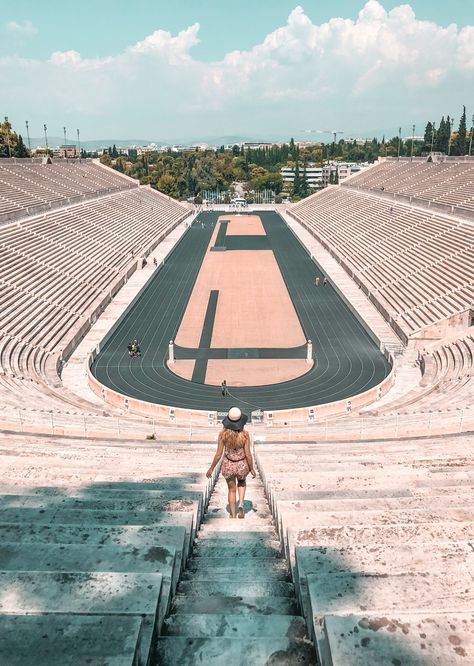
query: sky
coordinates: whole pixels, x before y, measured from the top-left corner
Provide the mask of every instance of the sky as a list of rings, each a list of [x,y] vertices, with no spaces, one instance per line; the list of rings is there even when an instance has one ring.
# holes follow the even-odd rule
[[[41,137],[43,123],[47,123],[49,135],[60,136],[65,125],[71,137],[79,127],[82,139],[139,138],[173,143],[227,136],[267,139],[326,137],[331,135],[307,133],[302,130],[343,130],[346,137],[392,134],[401,126],[404,135],[410,135],[413,122],[422,135],[425,123],[449,114],[458,122],[464,103],[470,118],[474,111],[474,0],[333,0],[174,0],[83,0],[79,3],[60,0],[0,0],[0,116],[7,115],[16,130],[23,134],[28,119],[31,136]]]

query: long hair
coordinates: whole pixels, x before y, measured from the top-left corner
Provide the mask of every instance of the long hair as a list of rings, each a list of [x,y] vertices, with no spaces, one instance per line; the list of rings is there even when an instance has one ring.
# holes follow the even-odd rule
[[[236,449],[243,448],[248,440],[249,436],[247,432],[243,430],[241,431],[236,431],[229,429],[223,429],[219,434],[219,439],[224,445],[225,449]]]

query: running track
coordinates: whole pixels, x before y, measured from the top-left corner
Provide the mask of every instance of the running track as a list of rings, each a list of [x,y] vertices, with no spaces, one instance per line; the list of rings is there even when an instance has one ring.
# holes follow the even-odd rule
[[[307,338],[313,340],[313,353],[317,362],[307,374],[291,381],[262,387],[230,388],[230,397],[222,398],[219,387],[184,380],[170,372],[166,366],[169,341],[174,338],[184,312],[219,213],[203,213],[187,232],[161,270],[156,272],[141,292],[99,354],[91,370],[101,383],[122,394],[155,403],[184,408],[222,411],[235,404],[247,412],[255,409],[278,410],[322,404],[354,396],[380,383],[390,373],[390,366],[375,344],[331,286],[314,287],[314,277],[321,273],[278,214],[271,212],[259,212],[261,219]],[[141,359],[129,359],[127,345],[133,337],[139,340],[142,352]],[[177,348],[176,358],[190,358],[189,354]],[[210,351],[198,350],[196,358]],[[200,227],[203,220],[206,228]]]

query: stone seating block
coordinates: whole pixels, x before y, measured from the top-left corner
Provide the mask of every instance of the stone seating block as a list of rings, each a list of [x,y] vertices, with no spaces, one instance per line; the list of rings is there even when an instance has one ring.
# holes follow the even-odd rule
[[[309,575],[329,576],[333,574],[355,573],[379,576],[388,575],[394,576],[409,573],[444,573],[456,577],[458,569],[465,571],[474,571],[474,554],[468,542],[442,542],[430,541],[420,544],[406,544],[404,540],[397,543],[384,544],[380,542],[362,543],[355,542],[351,546],[339,548],[297,546],[295,550],[295,561],[292,569],[295,588],[300,605],[306,618],[310,617],[310,608],[307,579]]]
[[[81,663],[90,666],[144,666],[146,655],[142,653],[141,638],[141,618],[135,617],[72,615],[0,615],[0,663],[10,666],[25,666],[32,663],[36,666],[76,666]]]
[[[50,496],[7,495],[0,498],[0,506],[7,508],[65,509],[89,511],[88,510],[149,512],[191,511],[195,517],[195,523],[200,524],[203,508],[203,498],[202,493],[189,493],[166,491],[158,491],[159,495],[155,497],[143,496],[139,494],[130,498],[124,498],[118,493],[107,493],[97,495],[93,492],[84,497],[56,495]]]
[[[355,573],[332,574],[328,576],[308,575],[307,579],[313,629],[313,634],[317,642],[321,642],[324,615],[345,615],[355,613],[366,613],[372,615],[395,615],[399,613],[431,613],[435,612],[446,613],[456,613],[471,612],[474,605],[474,583],[469,571],[464,568],[458,568],[456,577],[442,573],[409,573],[397,575],[370,575]]]
[[[0,524],[23,523],[27,524],[34,523],[38,525],[64,525],[69,524],[81,526],[166,526],[171,527],[180,526],[186,529],[186,543],[185,549],[188,553],[190,546],[196,535],[196,527],[192,513],[179,511],[173,512],[151,512],[139,511],[135,512],[121,511],[113,511],[66,509],[36,509],[32,508],[12,509],[6,509],[0,508]]]
[[[85,526],[72,524],[64,525],[58,524],[54,525],[14,523],[12,524],[0,524],[0,543],[45,544],[66,544],[87,545],[91,548],[98,546],[109,546],[132,547],[140,549],[163,543],[176,550],[176,557],[181,566],[186,562],[189,553],[186,549],[186,529],[180,526],[172,527],[153,525],[110,526],[90,525]]]
[[[428,613],[374,615],[354,614],[343,616],[327,615],[324,619],[324,634],[322,646],[322,666],[329,664],[333,666],[378,666],[382,664],[420,666],[454,666],[474,663],[474,615],[470,613]]]
[[[274,515],[276,523],[285,522],[284,517],[286,513],[292,514],[296,513],[307,514],[314,513],[322,514],[341,511],[362,513],[368,511],[401,511],[426,510],[438,512],[448,508],[452,509],[459,508],[470,510],[474,513],[473,495],[469,493],[458,492],[447,495],[437,496],[433,495],[427,496],[422,495],[409,497],[382,497],[362,499],[354,498],[314,500],[310,499],[290,500],[276,500]],[[284,535],[284,530],[280,527],[280,533]]]
[[[180,562],[176,557],[176,548],[160,542],[141,548],[134,546],[121,546],[54,544],[21,544],[7,543],[0,543],[0,570],[9,571],[44,571],[71,572],[75,571],[100,572],[160,573],[163,578],[160,600],[159,618],[163,619],[168,611],[171,596],[175,593],[180,574]]]
[[[128,573],[54,572],[36,571],[22,572],[0,571],[0,587],[2,594],[0,605],[0,614],[16,615],[39,614],[129,616],[142,619],[142,639],[143,653],[147,655],[155,635],[158,618],[158,610],[163,578],[160,573],[144,574]]]

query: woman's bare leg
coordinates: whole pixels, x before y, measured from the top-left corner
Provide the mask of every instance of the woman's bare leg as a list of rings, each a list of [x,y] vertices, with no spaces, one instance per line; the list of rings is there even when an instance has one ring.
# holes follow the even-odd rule
[[[245,479],[243,480],[238,480],[238,488],[239,504],[239,508],[244,508],[244,501],[246,490],[246,483]]]
[[[236,482],[235,477],[227,480],[226,479],[228,487],[228,499],[230,510],[230,516],[235,519],[236,515]]]

